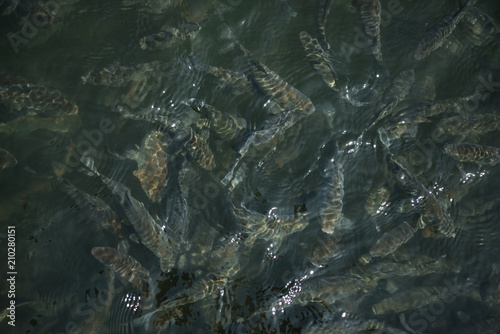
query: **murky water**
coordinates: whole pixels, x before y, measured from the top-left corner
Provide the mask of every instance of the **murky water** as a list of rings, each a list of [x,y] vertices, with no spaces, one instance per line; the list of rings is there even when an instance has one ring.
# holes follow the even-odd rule
[[[327,56],[338,77],[336,91],[327,86],[305,55],[298,33],[305,31],[321,41],[316,21],[318,1],[117,1],[113,2],[49,0],[37,7],[30,1],[0,3],[0,123],[1,148],[11,153],[18,163],[0,170],[1,309],[15,300],[15,329],[7,316],[0,323],[1,333],[364,333],[497,333],[500,328],[499,263],[498,259],[500,204],[498,165],[456,161],[446,152],[448,145],[464,142],[486,146],[499,156],[500,3],[479,0],[440,47],[418,62],[413,55],[421,39],[444,15],[461,5],[461,1],[415,1],[381,0],[380,26],[381,64],[368,48],[357,6],[349,1],[333,1],[326,23]],[[250,145],[242,159],[237,160],[246,140],[276,115],[285,115],[278,100],[265,95],[257,76],[265,65],[312,101],[316,109],[260,145]],[[102,182],[96,172],[129,188],[131,194],[158,223],[170,225],[181,211],[183,236],[171,270],[165,270],[161,261],[126,211],[127,196]],[[5,88],[28,84],[59,92],[78,107],[77,115],[34,115],[5,96]],[[130,247],[119,256],[135,258],[151,279],[147,293],[132,279],[121,278],[91,254],[94,247],[122,248],[124,239]],[[245,126],[229,141],[216,134],[214,128],[198,126],[207,120],[186,104],[193,97],[245,122]],[[134,153],[148,150],[142,140],[155,129],[165,134],[166,171],[162,163],[140,175]],[[415,79],[393,113],[372,126],[374,118],[400,72],[413,69]],[[330,181],[343,188],[341,212],[334,234],[327,234],[322,223],[323,206],[332,202]],[[443,123],[450,117],[491,116],[490,130],[468,134],[455,123],[448,133]],[[96,71],[120,72],[119,66],[137,69],[122,85],[94,85],[87,79]],[[155,49],[140,46],[142,38],[178,27],[182,39],[170,47]],[[189,143],[206,143],[215,163],[214,169],[200,163],[182,131],[171,126],[180,122],[196,136]],[[9,296],[7,226],[16,226],[15,299]],[[223,85],[212,71],[216,67],[247,75],[251,90]],[[167,175],[160,201],[148,196],[141,178]],[[366,200],[382,186],[388,195],[371,212]],[[412,234],[403,241],[386,238],[405,221]],[[392,126],[403,120],[411,126],[393,140],[385,140]],[[107,227],[98,205],[107,205],[116,216],[116,225]],[[285,223],[303,215],[309,222],[285,235]],[[64,185],[68,182],[88,198],[86,203],[71,196]],[[202,27],[198,33],[185,34],[186,22]],[[237,161],[233,178],[226,186],[221,182]],[[450,106],[432,116],[428,109],[439,104]],[[440,224],[446,217],[452,221],[453,234]],[[80,161],[83,156],[95,164],[93,172]],[[168,126],[149,121],[152,117],[167,119]],[[253,59],[241,51],[239,43],[251,52]]]

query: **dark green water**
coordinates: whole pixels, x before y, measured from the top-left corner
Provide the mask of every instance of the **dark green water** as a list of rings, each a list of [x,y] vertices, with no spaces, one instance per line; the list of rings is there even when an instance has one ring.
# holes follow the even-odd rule
[[[326,39],[331,46],[330,57],[341,87],[348,86],[353,97],[368,103],[358,107],[344,101],[327,86],[307,61],[298,37],[301,30],[316,36],[316,1],[183,1],[184,6],[167,8],[163,14],[151,14],[145,1],[132,4],[93,1],[60,1],[55,23],[33,30],[33,17],[21,10],[0,17],[0,70],[61,92],[78,106],[78,122],[64,131],[18,129],[12,134],[0,133],[1,147],[15,155],[18,165],[0,170],[1,281],[7,280],[7,226],[16,225],[15,329],[4,318],[0,323],[0,333],[300,333],[321,322],[329,323],[327,332],[356,333],[355,323],[370,320],[385,324],[372,332],[391,333],[497,333],[499,324],[499,200],[498,166],[459,164],[444,153],[444,145],[459,142],[459,136],[433,137],[437,122],[453,113],[439,115],[418,126],[416,137],[395,141],[390,150],[410,158],[412,173],[444,204],[458,231],[454,238],[445,238],[424,228],[393,254],[371,263],[420,264],[424,256],[454,267],[438,273],[385,276],[361,267],[359,259],[388,231],[418,214],[400,208],[419,199],[398,186],[392,189],[387,211],[370,217],[364,207],[371,185],[386,182],[385,163],[375,130],[356,145],[357,138],[370,123],[377,99],[398,72],[415,69],[415,87],[431,76],[435,86],[435,102],[472,95],[477,86],[491,88],[485,98],[467,105],[466,114],[498,114],[500,77],[500,39],[496,25],[500,19],[500,2],[481,0],[475,6],[492,19],[484,31],[476,32],[468,20],[459,23],[444,45],[419,62],[412,56],[423,34],[461,1],[414,1],[382,0],[381,49],[389,75],[383,74],[374,58],[359,41],[358,9],[348,1],[334,1],[326,25]],[[125,101],[132,110],[154,111],[194,124],[200,116],[180,103],[191,98],[201,99],[223,111],[246,120],[251,133],[261,125],[273,104],[264,94],[233,94],[217,86],[218,82],[204,71],[206,64],[242,72],[249,70],[244,57],[224,37],[228,26],[240,43],[252,52],[256,58],[312,100],[317,110],[262,147],[251,148],[237,169],[242,177],[235,187],[224,187],[220,182],[232,166],[242,140],[227,143],[211,135],[208,139],[217,167],[210,172],[198,167],[184,151],[173,149],[165,195],[160,203],[152,203],[133,174],[137,163],[114,156],[136,148],[156,125],[122,118],[113,109]],[[305,206],[310,223],[304,230],[286,237],[277,251],[271,241],[259,240],[239,256],[240,271],[212,296],[182,306],[158,324],[154,311],[204,277],[212,248],[221,236],[242,229],[231,215],[232,203],[244,203],[246,207],[262,214],[294,215],[294,207]],[[189,218],[185,236],[191,246],[182,251],[172,272],[161,273],[158,258],[142,244],[130,241],[134,232],[115,196],[98,178],[86,175],[78,159],[90,155],[100,173],[131,188],[131,193],[153,215],[164,219],[174,198],[178,173],[186,160],[189,167],[185,182]],[[135,287],[118,279],[108,281],[109,270],[92,256],[91,249],[98,246],[116,247],[122,238],[88,218],[88,213],[57,187],[52,166],[66,166],[63,177],[87,193],[107,202],[123,221],[123,238],[131,243],[128,254],[138,260],[154,280],[155,308],[132,310],[124,299],[141,294]],[[309,260],[326,234],[322,232],[319,214],[324,190],[320,175],[325,148],[333,136],[341,153],[344,176],[343,213],[353,224],[341,233],[337,254],[318,269]],[[85,85],[81,77],[110,65],[130,66],[154,61],[163,65],[155,80],[147,82],[142,98],[127,98],[131,88]],[[359,269],[363,278],[376,283],[332,304],[312,299],[301,305],[291,291],[319,278],[337,278]],[[167,50],[142,50],[138,40],[157,32],[166,21],[175,27],[187,18],[193,20],[207,13],[211,18],[198,34]],[[420,287],[436,288],[440,294],[451,285],[461,287],[451,298],[436,298],[433,303],[401,311],[375,315],[372,307],[390,296]],[[483,135],[467,137],[468,142],[500,147],[498,130]],[[8,284],[2,283],[0,305],[2,310],[10,303]],[[2,103],[0,120],[7,125],[14,118]],[[293,306],[272,312],[278,300],[295,300]],[[466,172],[473,186],[464,194],[460,185]],[[419,104],[419,96],[411,91],[405,103],[410,106]],[[24,39],[12,42],[12,31]],[[215,8],[226,8],[221,14],[214,14]],[[492,321],[497,327],[486,331]]]

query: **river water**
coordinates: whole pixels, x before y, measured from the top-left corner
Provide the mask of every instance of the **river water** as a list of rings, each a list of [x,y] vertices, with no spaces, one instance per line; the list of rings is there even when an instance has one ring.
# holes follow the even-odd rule
[[[342,333],[498,333],[500,326],[499,286],[500,202],[497,165],[458,162],[445,153],[445,146],[463,141],[500,148],[499,131],[464,136],[459,132],[437,137],[435,130],[443,119],[457,115],[451,110],[415,125],[416,134],[392,141],[387,149],[375,129],[359,137],[370,124],[381,97],[399,72],[414,69],[415,80],[400,109],[452,100],[462,116],[494,114],[498,123],[500,76],[500,2],[480,0],[439,48],[418,62],[412,55],[426,31],[462,2],[455,0],[437,1],[381,0],[380,40],[384,66],[379,65],[366,46],[356,5],[346,0],[333,1],[326,23],[325,35],[330,48],[327,54],[338,76],[337,85],[360,104],[352,104],[326,85],[306,57],[298,35],[303,30],[318,38],[316,1],[200,1],[115,1],[41,0],[38,5],[55,10],[55,16],[40,23],[34,2],[3,1],[0,5],[0,67],[2,77],[19,76],[29,83],[59,91],[78,106],[78,116],[56,122],[47,117],[24,115],[25,122],[11,130],[21,112],[1,100],[1,147],[15,156],[17,165],[0,170],[1,278],[7,283],[7,226],[16,226],[15,298],[9,297],[10,284],[2,283],[1,309],[15,299],[15,328],[7,317],[0,321],[1,333]],[[228,142],[205,130],[200,130],[214,155],[215,169],[202,169],[173,135],[169,143],[167,184],[161,201],[151,202],[134,173],[137,163],[124,157],[127,151],[137,150],[151,130],[165,131],[159,124],[125,118],[117,110],[164,115],[194,128],[201,116],[183,103],[194,97],[247,122],[241,137]],[[235,162],[244,140],[274,113],[280,112],[278,104],[260,91],[240,94],[223,86],[206,70],[209,65],[248,74],[252,67],[235,42],[241,43],[258,60],[310,99],[316,109],[263,145],[251,147],[235,168],[236,178],[226,186],[221,182]],[[157,257],[141,241],[120,204],[120,198],[80,162],[81,157],[90,157],[101,174],[125,185],[153,217],[163,220],[170,214],[180,180],[188,207],[183,246],[171,271],[163,273]],[[304,228],[279,240],[259,238],[237,249],[237,273],[223,279],[211,270],[212,253],[221,237],[245,229],[232,213],[243,206],[261,215],[292,216],[304,212],[310,223]],[[417,221],[422,213],[417,204],[426,196],[429,191],[453,222],[455,236],[444,236],[435,228],[420,226],[405,244],[386,255],[363,260],[382,235],[406,221]],[[328,188],[322,172],[334,145],[334,165],[343,169],[343,224],[336,229],[335,253],[320,266],[313,265],[314,252],[331,236],[322,231],[321,210]],[[117,247],[124,239],[130,246],[127,252],[148,271],[152,280],[153,308],[138,303],[141,289],[113,273],[91,255],[92,247]],[[56,176],[71,182],[78,189],[108,204],[121,221],[120,233],[103,227],[101,222],[92,220],[92,207],[84,207],[62,190]],[[139,73],[124,88],[86,83],[81,77],[110,66],[134,66],[154,62],[158,67],[147,75]],[[140,40],[165,28],[181,26],[185,21],[201,23],[201,30],[167,49],[141,49]],[[387,165],[387,155],[405,157],[406,167],[424,191],[416,194],[402,186]],[[220,282],[213,292],[162,313],[161,309],[174,299],[192,297],[198,282]],[[383,186],[391,192],[378,212],[370,214],[365,205],[370,193]],[[417,266],[412,272],[388,274],[387,264]],[[341,298],[331,297],[351,288],[353,276],[361,287]],[[399,119],[393,115],[379,124],[389,126]],[[376,311],[384,302],[392,306],[385,312]],[[432,99],[422,93],[431,86]],[[415,300],[412,306],[402,307],[406,300]],[[479,89],[480,95],[463,100]],[[320,289],[315,283],[330,282]]]

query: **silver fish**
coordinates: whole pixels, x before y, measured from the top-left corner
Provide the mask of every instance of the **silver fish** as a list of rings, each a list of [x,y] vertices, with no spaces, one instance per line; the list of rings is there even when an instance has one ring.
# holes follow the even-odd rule
[[[465,4],[458,8],[456,8],[446,15],[435,25],[429,30],[425,34],[421,40],[414,54],[415,59],[420,60],[424,58],[442,45],[443,41],[452,33],[456,26],[462,19],[467,11],[478,1],[476,0],[468,0]]]

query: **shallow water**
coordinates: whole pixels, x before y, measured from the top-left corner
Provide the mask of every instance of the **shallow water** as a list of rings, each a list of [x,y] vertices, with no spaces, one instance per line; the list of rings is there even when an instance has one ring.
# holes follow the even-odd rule
[[[377,102],[395,75],[404,70],[415,69],[415,86],[430,76],[435,84],[435,102],[473,95],[477,86],[491,88],[486,98],[463,105],[467,114],[498,114],[500,69],[500,41],[498,33],[483,39],[472,36],[470,23],[464,19],[441,47],[419,62],[412,55],[423,34],[461,1],[382,1],[381,48],[388,76],[360,41],[358,13],[350,1],[334,1],[326,25],[326,38],[331,47],[329,57],[337,73],[339,87],[349,87],[350,96],[366,105],[353,106],[328,87],[307,61],[298,36],[304,30],[317,37],[315,1],[181,1],[184,5],[169,7],[161,14],[151,13],[146,1],[105,3],[93,1],[60,1],[55,23],[23,35],[23,24],[32,24],[33,16],[22,22],[23,9],[0,17],[0,69],[38,85],[56,89],[79,107],[78,122],[63,131],[19,129],[10,134],[0,133],[1,147],[15,155],[18,165],[0,170],[1,279],[7,280],[7,226],[16,225],[16,248],[15,329],[4,318],[0,323],[1,333],[263,333],[300,333],[322,322],[341,333],[355,333],[355,321],[372,320],[385,323],[382,333],[450,333],[461,330],[476,333],[475,325],[492,326],[491,333],[499,330],[499,217],[498,166],[460,164],[444,153],[444,144],[459,142],[461,136],[434,137],[437,122],[453,113],[441,114],[418,126],[416,137],[397,140],[390,147],[392,154],[406,156],[414,176],[445,205],[457,229],[456,237],[445,238],[423,228],[392,255],[372,260],[372,264],[388,262],[417,265],[425,256],[452,264],[454,268],[436,273],[383,277],[359,261],[386,232],[419,214],[408,209],[417,198],[391,180],[376,129],[356,142],[372,118]],[[168,182],[162,202],[152,204],[134,173],[137,163],[119,156],[137,148],[150,130],[166,130],[157,124],[123,118],[116,110],[121,105],[134,112],[161,114],[194,127],[200,116],[181,102],[195,97],[247,122],[248,127],[237,140],[226,142],[209,133],[208,142],[217,165],[211,172],[200,168],[175,139],[168,147]],[[234,163],[242,143],[279,106],[260,92],[237,94],[219,86],[216,78],[206,73],[207,65],[248,73],[248,61],[226,36],[230,33],[261,62],[312,100],[317,111],[302,119],[268,143],[251,148],[235,169],[236,180],[226,187],[220,182]],[[277,244],[263,239],[238,250],[239,272],[225,282],[222,289],[210,297],[183,305],[159,319],[155,310],[206,277],[212,250],[220,238],[244,229],[232,215],[232,206],[242,204],[261,215],[290,216],[304,207],[310,224]],[[126,217],[116,195],[79,162],[81,156],[91,156],[98,172],[129,187],[134,198],[143,203],[152,216],[168,217],[177,189],[179,170],[187,168],[182,187],[186,190],[188,220],[184,237],[188,242],[170,273],[161,273],[158,258],[142,244],[133,242],[135,230]],[[336,254],[319,269],[311,263],[311,255],[327,235],[322,232],[319,213],[325,193],[321,174],[328,145],[338,146],[337,162],[343,165],[344,177],[343,214],[351,223],[340,229]],[[154,280],[154,309],[134,308],[141,292],[131,284],[110,276],[110,271],[92,256],[91,249],[98,246],[116,247],[122,238],[130,242],[128,254],[140,262]],[[377,282],[373,287],[359,290],[334,305],[312,299],[303,306],[297,300],[298,291],[314,280],[349,275],[359,269],[363,278]],[[128,66],[157,61],[162,65],[135,95],[133,88],[85,85],[81,77],[110,65]],[[122,222],[122,237],[89,218],[89,213],[59,188],[52,167],[57,166],[57,173],[81,190],[107,203]],[[439,298],[432,303],[402,311],[374,315],[373,306],[393,295],[420,287],[436,287],[440,293],[451,286],[461,286],[454,299]],[[210,18],[198,34],[166,50],[141,50],[139,39],[157,32],[166,21],[175,27],[186,19],[194,21],[207,14]],[[373,217],[364,208],[370,188],[386,184],[392,187],[387,210]],[[500,3],[480,0],[475,6],[491,17],[494,26],[500,21]],[[500,148],[498,130],[483,135],[467,137],[467,141]],[[410,93],[400,105],[414,106],[421,102],[419,94]],[[1,121],[7,125],[15,117],[0,103]],[[10,302],[7,284],[2,283],[1,309]],[[19,32],[24,42],[12,44],[8,33]],[[279,311],[278,300],[289,300],[294,305]]]

